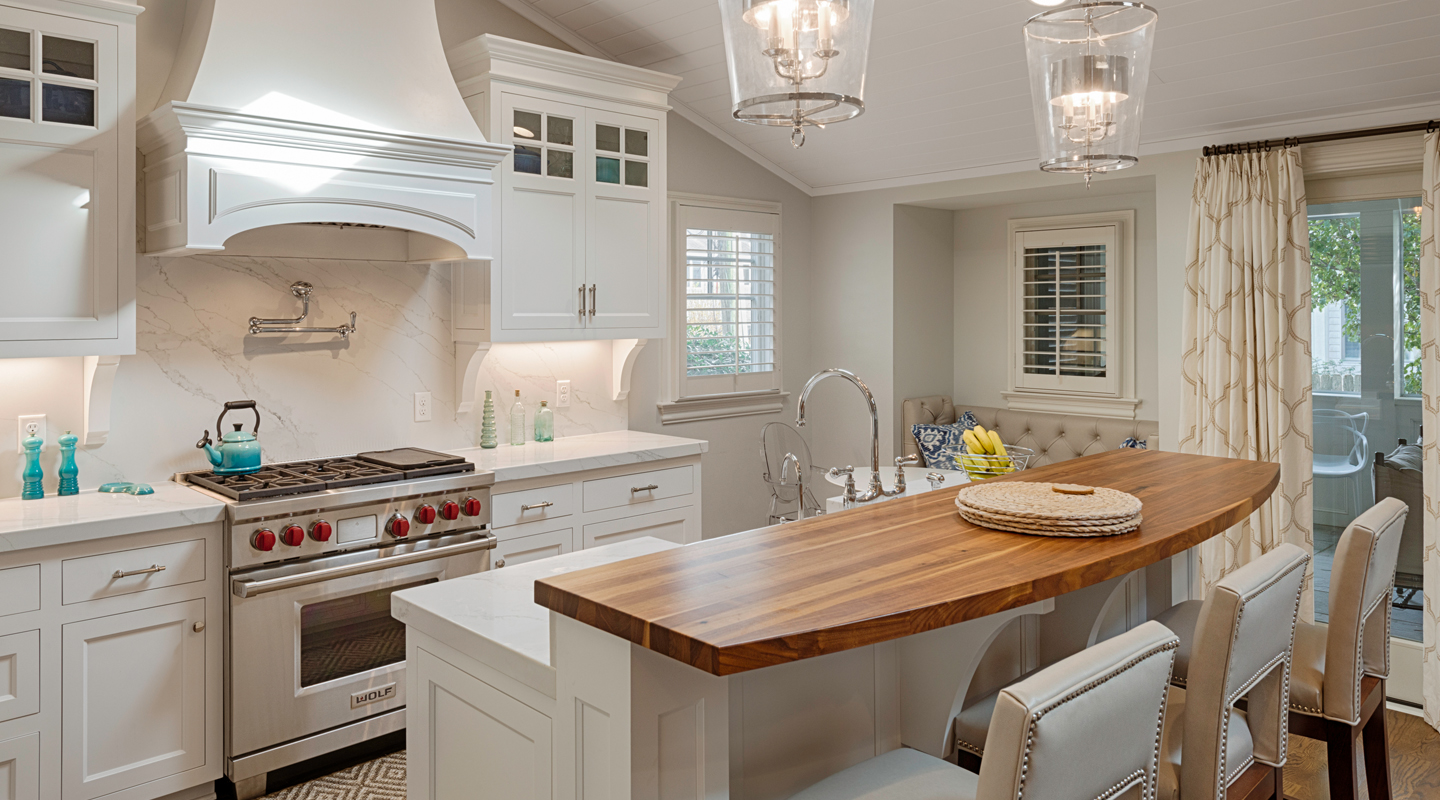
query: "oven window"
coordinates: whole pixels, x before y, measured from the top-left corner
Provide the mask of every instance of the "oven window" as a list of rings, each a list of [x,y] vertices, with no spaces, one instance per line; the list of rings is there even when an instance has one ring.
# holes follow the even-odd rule
[[[391,595],[395,592],[434,582],[434,578],[423,581],[381,589],[303,606],[301,612],[301,686],[305,687],[366,672],[387,665],[402,662],[405,658],[405,625],[391,616]]]

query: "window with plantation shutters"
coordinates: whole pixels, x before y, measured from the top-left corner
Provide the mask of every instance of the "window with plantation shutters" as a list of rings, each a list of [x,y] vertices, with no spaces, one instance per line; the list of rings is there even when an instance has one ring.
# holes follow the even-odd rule
[[[779,215],[777,211],[750,210],[737,200],[738,207],[727,207],[722,203],[671,203],[675,214],[676,293],[673,348],[676,401],[720,398],[739,395],[772,394],[779,392],[778,325]]]
[[[1052,220],[1012,220],[1013,246],[1011,306],[1011,357],[1012,393],[1006,395],[1012,408],[1131,417],[1137,401],[1124,399],[1133,395],[1133,379],[1127,381],[1128,362],[1132,359],[1133,334],[1129,329],[1129,263],[1122,252],[1122,240],[1128,251],[1127,216],[1113,223],[1070,227],[1043,226]],[[1027,221],[1042,229],[1025,229]]]

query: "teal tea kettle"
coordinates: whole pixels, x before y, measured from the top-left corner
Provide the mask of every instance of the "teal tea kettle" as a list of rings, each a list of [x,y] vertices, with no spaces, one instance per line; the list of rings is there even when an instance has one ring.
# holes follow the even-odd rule
[[[216,423],[221,442],[218,448],[214,447],[208,430],[197,444],[196,448],[205,450],[207,457],[214,467],[213,472],[218,475],[245,474],[256,472],[261,468],[261,447],[257,438],[260,416],[254,400],[228,401]],[[249,408],[255,413],[255,423],[252,432],[243,432],[243,423],[234,423],[234,430],[220,435],[223,418],[229,410]]]

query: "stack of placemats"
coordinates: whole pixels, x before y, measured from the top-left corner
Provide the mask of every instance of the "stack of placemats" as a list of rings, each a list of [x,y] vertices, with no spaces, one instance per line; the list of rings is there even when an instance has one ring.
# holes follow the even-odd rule
[[[1055,537],[1091,537],[1130,533],[1141,526],[1141,501],[1133,495],[1108,488],[1034,482],[1004,481],[968,484],[958,492],[955,501],[961,517],[972,524],[1003,531]]]

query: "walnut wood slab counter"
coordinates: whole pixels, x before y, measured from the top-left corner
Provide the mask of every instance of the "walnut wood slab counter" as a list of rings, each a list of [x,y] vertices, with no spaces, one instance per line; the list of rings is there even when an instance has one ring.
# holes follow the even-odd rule
[[[1278,484],[1278,464],[1138,450],[1115,450],[994,479],[1062,482],[1108,487],[1134,494],[1144,502],[1142,529],[1130,534],[1083,539],[1052,538],[995,531],[964,522],[955,511],[953,491],[936,491],[845,512],[718,538],[605,566],[536,581],[535,601],[551,610],[713,674],[729,675],[909,636],[1061,595],[1139,569],[1181,552],[1240,522],[1264,502]]]

